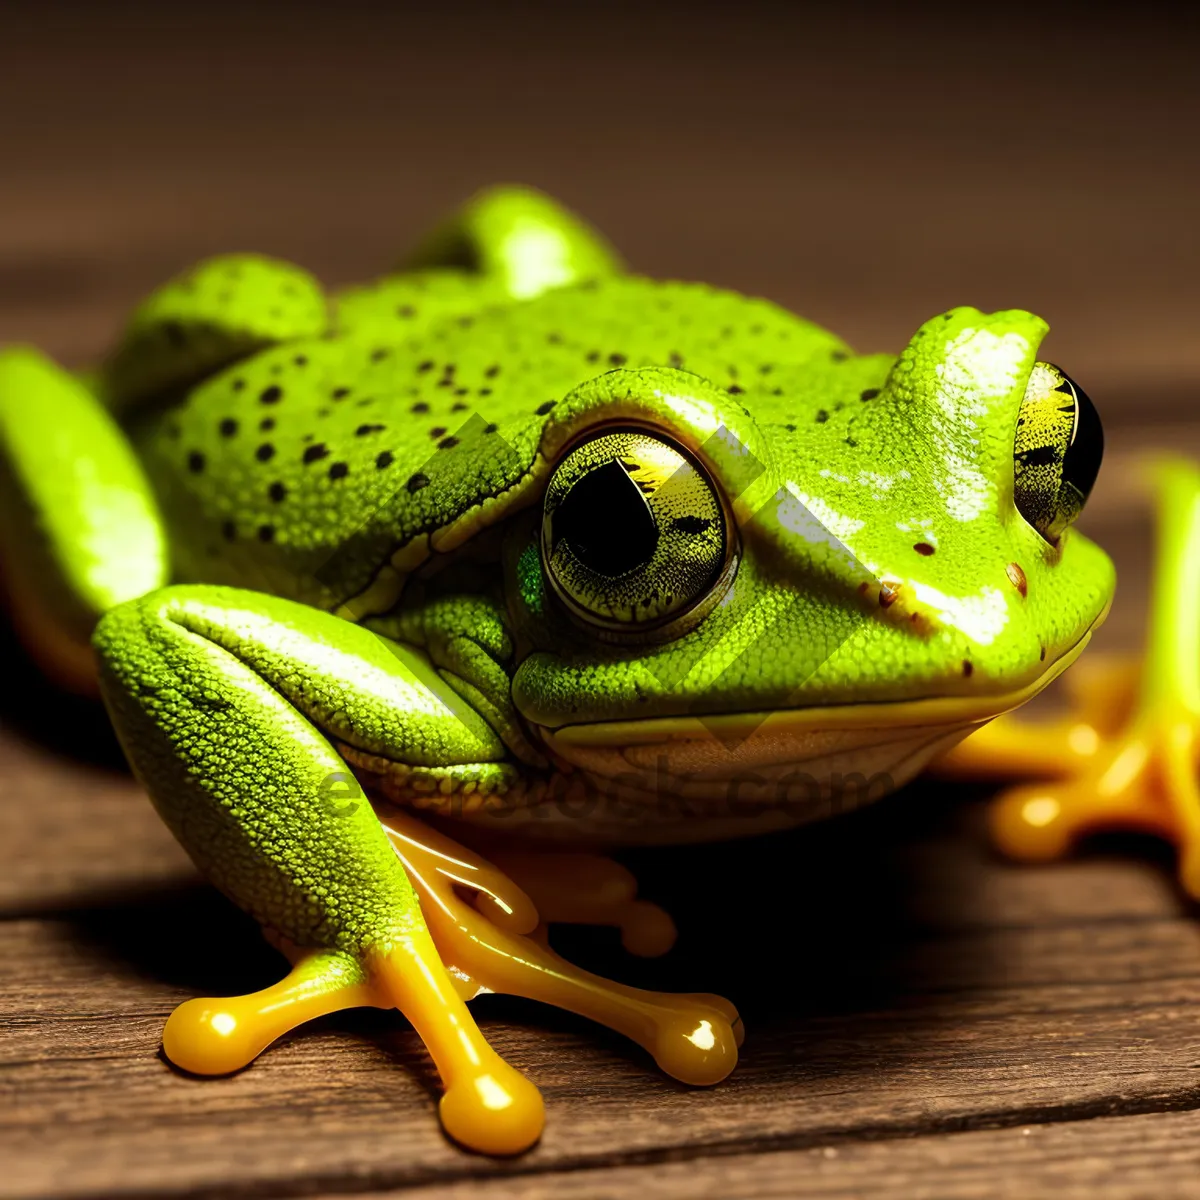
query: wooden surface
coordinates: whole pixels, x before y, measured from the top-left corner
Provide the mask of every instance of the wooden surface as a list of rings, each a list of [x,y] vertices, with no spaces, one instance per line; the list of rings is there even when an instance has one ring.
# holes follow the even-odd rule
[[[741,1006],[749,1033],[740,1069],[719,1089],[692,1092],[664,1078],[641,1051],[583,1020],[492,996],[475,1006],[490,1039],[545,1091],[550,1122],[541,1145],[515,1162],[493,1162],[459,1152],[437,1132],[430,1066],[414,1034],[395,1014],[349,1013],[297,1033],[236,1077],[201,1082],[172,1071],[158,1052],[163,1019],[182,998],[261,987],[281,970],[248,921],[201,883],[125,772],[101,713],[48,692],[7,644],[0,750],[0,1196],[285,1196],[399,1192],[426,1197],[1195,1196],[1200,1138],[1200,925],[1173,885],[1168,855],[1146,843],[1106,842],[1066,865],[1026,871],[995,860],[982,836],[982,796],[922,783],[867,813],[765,843],[629,856],[647,892],[677,914],[681,945],[663,961],[629,961],[603,932],[563,930],[559,946],[586,965],[650,987],[723,991]],[[0,50],[0,340],[31,339],[75,363],[99,352],[137,294],[201,253],[247,247],[294,257],[338,281],[380,269],[441,209],[492,178],[524,178],[562,194],[608,230],[638,267],[760,291],[834,326],[862,347],[895,347],[922,318],[955,302],[1032,306],[1055,325],[1047,352],[1087,385],[1109,422],[1111,458],[1086,520],[1117,555],[1123,587],[1104,642],[1136,645],[1150,567],[1147,528],[1129,486],[1138,449],[1157,444],[1200,448],[1197,271],[1194,32],[1140,8],[1138,18],[934,21],[915,29],[864,13],[840,23],[753,9],[737,20],[676,10],[572,18],[530,8],[504,19],[466,10],[420,19],[345,5],[292,7],[286,22],[223,7],[5,8]]]

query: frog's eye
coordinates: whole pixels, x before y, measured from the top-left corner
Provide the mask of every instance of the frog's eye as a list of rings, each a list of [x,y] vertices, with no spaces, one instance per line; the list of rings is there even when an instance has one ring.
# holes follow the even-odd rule
[[[559,597],[573,613],[589,622],[613,629],[641,629],[666,624],[697,606],[713,592],[729,560],[727,522],[719,494],[704,469],[680,448],[645,429],[610,429],[599,431],[571,449],[554,470],[545,494],[540,548],[547,576]]]
[[[1014,500],[1019,513],[1049,542],[1055,545],[1065,529],[1078,517],[1096,480],[1103,453],[1103,431],[1099,417],[1087,394],[1053,363],[1035,363],[1019,413],[1014,450],[1015,467]]]

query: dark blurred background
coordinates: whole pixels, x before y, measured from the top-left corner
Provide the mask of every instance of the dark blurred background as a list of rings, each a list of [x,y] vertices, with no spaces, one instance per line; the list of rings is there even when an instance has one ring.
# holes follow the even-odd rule
[[[76,362],[102,350],[124,310],[163,277],[207,252],[254,248],[300,261],[334,282],[378,272],[446,209],[488,181],[525,180],[566,199],[606,231],[639,270],[703,279],[767,295],[836,329],[862,349],[896,349],[922,319],[955,303],[1033,308],[1054,326],[1046,352],[1095,393],[1103,408],[1174,420],[1200,376],[1199,96],[1196,21],[1155,7],[875,6],[410,6],[355,3],[253,5],[214,0],[201,5],[0,3],[0,340],[31,339]]]

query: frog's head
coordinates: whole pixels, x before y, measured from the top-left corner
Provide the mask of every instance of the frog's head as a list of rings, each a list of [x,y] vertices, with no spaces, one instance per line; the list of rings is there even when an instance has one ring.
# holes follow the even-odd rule
[[[1115,583],[1111,563],[1097,547],[1070,528],[1095,478],[1101,450],[1100,424],[1087,397],[1058,369],[1036,359],[1046,325],[1032,314],[959,308],[924,324],[899,358],[828,356],[771,372],[769,385],[728,391],[684,371],[661,368],[613,371],[584,384],[559,405],[541,440],[548,476],[541,507],[520,525],[508,557],[516,627],[525,649],[512,688],[517,706],[552,752],[595,780],[646,775],[631,791],[661,805],[661,772],[673,778],[669,794],[721,805],[753,801],[760,813],[795,799],[797,774],[808,809],[827,807],[838,775],[898,785],[969,729],[1028,698],[1073,659],[1105,612]],[[734,832],[738,826],[709,820],[704,831]]]

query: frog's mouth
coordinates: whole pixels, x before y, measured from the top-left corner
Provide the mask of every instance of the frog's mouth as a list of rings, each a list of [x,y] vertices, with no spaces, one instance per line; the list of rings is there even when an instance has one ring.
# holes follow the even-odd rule
[[[698,717],[680,716],[539,728],[534,730],[561,770],[562,787],[541,795],[521,816],[522,832],[560,840],[604,842],[609,844],[722,840],[797,825],[871,802],[907,782],[935,758],[994,717],[1022,706],[1071,665],[1090,641],[1091,629],[1029,684],[1006,693],[868,703]]]

